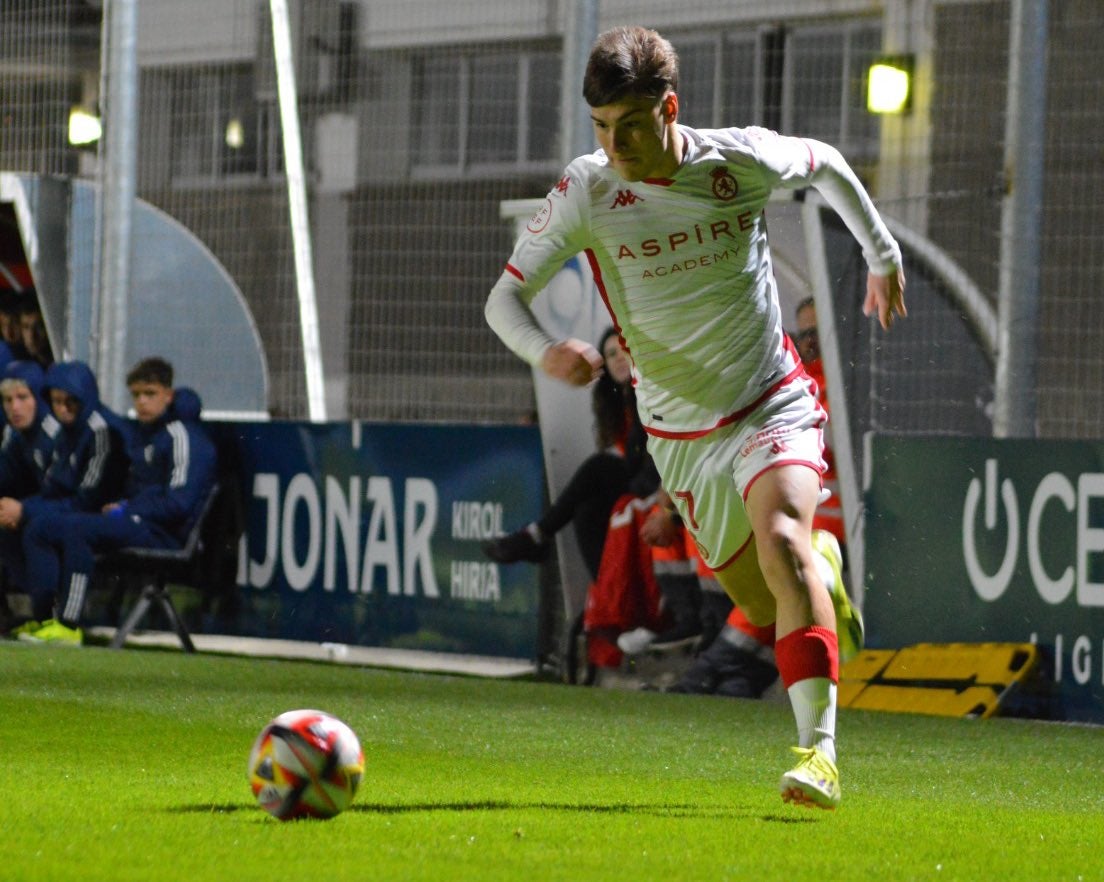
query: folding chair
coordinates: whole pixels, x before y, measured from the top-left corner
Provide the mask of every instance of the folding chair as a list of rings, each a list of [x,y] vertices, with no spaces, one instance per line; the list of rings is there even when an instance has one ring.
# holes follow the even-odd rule
[[[156,605],[165,613],[186,652],[196,652],[187,628],[172,601],[166,586],[171,581],[193,584],[198,581],[197,570],[204,551],[204,524],[214,506],[220,487],[216,482],[209,492],[183,546],[178,549],[127,547],[104,555],[97,561],[97,567],[115,575],[134,574],[140,579],[141,589],[138,600],[123,623],[117,630],[110,646],[117,649],[124,647],[126,639],[145,617],[151,605]]]

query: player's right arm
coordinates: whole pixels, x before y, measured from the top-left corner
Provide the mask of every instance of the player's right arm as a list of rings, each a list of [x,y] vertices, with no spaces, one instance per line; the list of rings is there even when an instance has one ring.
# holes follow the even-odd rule
[[[595,378],[602,363],[601,357],[590,344],[574,339],[556,340],[541,327],[529,305],[563,263],[582,249],[581,195],[583,187],[570,167],[517,240],[510,261],[489,294],[485,307],[485,319],[502,341],[520,358],[554,378],[573,385],[585,385]]]
[[[486,319],[495,332],[512,351],[534,367],[538,367],[551,377],[573,385],[583,386],[594,380],[602,366],[602,357],[591,344],[573,338],[557,341],[544,331],[529,308],[525,296],[525,288],[513,281],[510,272],[506,270],[492,290],[485,308]]]

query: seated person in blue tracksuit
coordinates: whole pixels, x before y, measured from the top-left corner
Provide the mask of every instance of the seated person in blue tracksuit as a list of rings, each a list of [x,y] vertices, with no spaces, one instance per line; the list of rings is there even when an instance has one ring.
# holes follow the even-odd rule
[[[22,641],[80,644],[84,638],[79,624],[93,571],[95,554],[125,547],[181,548],[216,479],[216,448],[199,422],[201,402],[192,389],[173,389],[173,368],[162,358],[147,358],[137,364],[126,377],[138,421],[127,438],[130,463],[124,495],[104,506],[100,512],[50,515],[40,529],[29,530],[25,538],[27,582],[36,609],[56,597],[55,616],[36,630],[19,635]]]
[[[53,517],[70,512],[99,511],[103,505],[121,494],[126,471],[125,421],[100,402],[98,385],[90,368],[81,361],[54,363],[46,372],[42,388],[53,415],[60,427],[51,459],[38,490],[12,506],[9,528],[17,528],[21,534],[24,564],[29,543],[34,543],[37,532],[53,530]],[[37,628],[52,613],[52,598],[35,594],[26,583],[31,599],[31,619],[19,628],[20,633]]]
[[[70,512],[99,511],[103,505],[120,496],[127,471],[126,422],[100,401],[98,385],[90,368],[83,361],[57,362],[46,370],[43,391],[61,428],[50,464],[43,479],[39,492],[23,500],[22,523],[25,533],[31,529],[34,522],[48,515]]]
[[[40,490],[61,429],[43,395],[44,372],[36,362],[21,360],[8,362],[0,379],[0,396],[7,422],[0,445],[0,561],[4,569],[4,589],[8,594],[21,593],[24,585],[20,525],[22,518],[22,500]],[[0,618],[5,618],[9,612],[5,601],[0,606]]]

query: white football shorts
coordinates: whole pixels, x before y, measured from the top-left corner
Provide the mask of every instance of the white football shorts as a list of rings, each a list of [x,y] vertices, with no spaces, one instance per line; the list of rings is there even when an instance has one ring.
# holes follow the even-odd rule
[[[764,472],[784,465],[799,464],[813,469],[822,476],[825,470],[823,428],[828,416],[812,392],[812,381],[803,375],[780,387],[742,419],[715,429],[700,438],[674,439],[650,436],[647,444],[661,476],[664,486],[692,534],[704,561],[713,569],[721,569],[733,561],[751,540],[751,525],[743,503],[750,485]]]

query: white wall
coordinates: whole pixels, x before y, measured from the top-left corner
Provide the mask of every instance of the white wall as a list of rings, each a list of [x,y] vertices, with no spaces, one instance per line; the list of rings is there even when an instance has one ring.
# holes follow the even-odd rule
[[[257,0],[143,0],[138,6],[138,60],[141,67],[207,62],[243,61],[253,59],[256,52]]]

